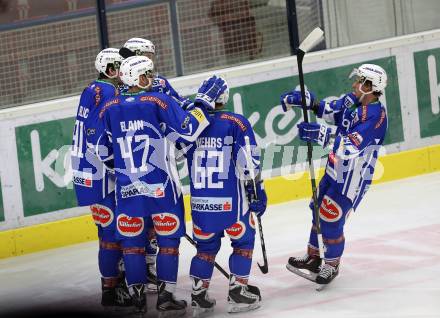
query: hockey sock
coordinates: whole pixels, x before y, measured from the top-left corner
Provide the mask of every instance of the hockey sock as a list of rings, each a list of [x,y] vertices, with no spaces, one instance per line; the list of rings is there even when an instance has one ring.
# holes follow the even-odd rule
[[[159,238],[158,242],[159,244],[159,250],[156,261],[157,275],[158,280],[168,283],[176,283],[177,279],[178,268],[179,254],[179,250],[180,238]]]
[[[343,253],[345,245],[345,238],[343,234],[338,237],[333,239],[334,238],[329,238],[325,237],[323,238],[326,249],[324,254],[326,263],[337,264],[339,263],[339,260]]]
[[[122,256],[121,248],[119,244],[114,242],[108,242],[100,240],[99,245],[100,245],[99,250],[98,257],[99,269],[102,277],[107,277],[105,278],[114,277],[118,277],[119,273],[119,268],[118,264]]]
[[[229,261],[229,266],[231,274],[242,277],[248,277],[250,272],[252,260],[253,249],[246,249],[234,247],[233,252],[230,256]]]
[[[201,252],[197,252],[197,253],[192,259],[190,269],[190,276],[204,280],[210,280],[212,276],[213,272],[214,265],[215,259],[216,254],[210,254]]]
[[[123,254],[125,270],[127,285],[130,286],[134,284],[147,284],[147,267],[145,259],[145,247],[123,247]]]

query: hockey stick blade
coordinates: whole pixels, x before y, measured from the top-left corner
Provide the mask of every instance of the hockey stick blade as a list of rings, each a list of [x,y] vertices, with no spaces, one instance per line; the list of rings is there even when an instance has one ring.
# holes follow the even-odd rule
[[[306,37],[300,45],[298,49],[305,53],[307,52],[319,43],[324,37],[324,32],[318,27],[317,27]]]

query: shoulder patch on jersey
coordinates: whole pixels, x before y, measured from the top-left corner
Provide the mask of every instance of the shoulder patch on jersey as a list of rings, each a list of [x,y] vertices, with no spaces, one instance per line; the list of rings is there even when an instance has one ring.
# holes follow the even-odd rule
[[[321,204],[319,208],[320,218],[328,222],[336,222],[340,220],[343,214],[343,212],[341,208],[332,198],[327,195],[324,195]]]
[[[246,125],[238,118],[229,114],[225,113],[220,116],[220,119],[223,119],[231,121],[238,125],[239,127],[242,131],[246,131],[247,129]]]
[[[133,237],[138,235],[141,234],[144,228],[144,222],[143,218],[139,217],[129,217],[128,215],[124,214],[120,214],[117,218],[117,228],[119,233],[124,236],[129,237]]]
[[[207,240],[211,238],[216,234],[214,233],[207,233],[202,231],[200,227],[193,223],[193,233],[195,237],[199,240]]]
[[[237,221],[239,222],[235,223],[230,227],[226,229],[226,233],[230,236],[231,239],[240,239],[244,235],[246,231],[246,227],[244,223],[241,221]]]
[[[206,118],[204,114],[200,109],[196,108],[195,108],[190,111],[190,112],[196,119],[199,123],[200,123],[206,120]]]
[[[380,117],[379,119],[375,126],[375,129],[377,129],[381,127],[385,119],[385,115],[386,115],[384,108],[383,110],[382,108]]]
[[[180,220],[179,219],[176,215],[169,213],[160,213],[158,214],[152,214],[152,219],[156,233],[160,235],[171,235],[175,233],[179,228],[180,224]]]
[[[102,118],[106,110],[110,107],[114,105],[119,103],[120,102],[119,98],[115,98],[111,100],[105,103],[105,104],[102,108],[99,113],[99,118]]]
[[[164,101],[159,98],[155,96],[142,96],[140,99],[141,102],[151,102],[155,103],[163,109],[165,110],[169,107],[168,106]]]
[[[109,226],[112,222],[114,218],[114,214],[112,210],[108,207],[103,205],[98,204],[90,205],[90,209],[92,213],[92,216],[96,224],[105,227]]]

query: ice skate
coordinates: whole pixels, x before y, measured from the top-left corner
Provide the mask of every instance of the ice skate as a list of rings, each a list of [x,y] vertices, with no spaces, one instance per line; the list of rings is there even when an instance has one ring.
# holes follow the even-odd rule
[[[319,291],[323,290],[328,284],[332,282],[332,281],[339,273],[339,264],[335,265],[327,264],[329,263],[324,263],[320,268],[320,270],[316,278],[316,283],[320,286],[316,289]]]
[[[235,276],[231,275],[229,288],[228,301],[229,305],[228,312],[231,313],[245,312],[257,309],[260,307],[261,297],[258,287],[254,286],[250,287],[246,284],[242,284],[236,280]]]
[[[173,317],[179,317],[185,315],[186,311],[187,304],[185,300],[176,300],[173,294],[165,289],[167,283],[163,282],[159,282],[158,287],[158,293],[157,306],[156,306],[158,313],[158,318]]]
[[[145,284],[135,284],[128,287],[132,300],[134,307],[134,313],[139,316],[141,317],[145,314],[147,310],[146,303],[146,297]]]
[[[215,299],[210,298],[208,294],[208,287],[204,284],[203,280],[196,278],[192,278],[193,282],[192,292],[191,297],[191,304],[193,312],[193,317],[200,317],[204,315],[204,313],[209,313],[214,311],[214,307],[216,303]]]
[[[315,282],[317,276],[320,271],[320,267],[323,260],[318,256],[306,254],[301,257],[290,257],[286,266],[287,269],[293,273],[311,281]]]

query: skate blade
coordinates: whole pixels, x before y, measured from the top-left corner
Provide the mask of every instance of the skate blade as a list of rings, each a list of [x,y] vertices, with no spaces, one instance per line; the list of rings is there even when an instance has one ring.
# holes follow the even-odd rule
[[[193,307],[192,317],[194,318],[199,317],[203,317],[208,314],[213,312],[214,311],[214,307],[210,308],[207,308]]]
[[[239,313],[251,311],[260,308],[260,302],[255,302],[257,303],[249,304],[245,304],[229,303],[229,306],[228,313]]]
[[[318,284],[315,290],[319,292],[324,290],[328,285],[329,284]]]
[[[162,311],[158,311],[158,316],[156,317],[161,318],[178,317],[185,315],[186,311],[186,309],[182,309],[180,310],[172,310]]]
[[[288,270],[297,275],[308,280],[316,283],[316,278],[318,274],[305,270],[306,271],[302,271],[299,269],[290,265],[291,264],[287,264],[286,267]]]

